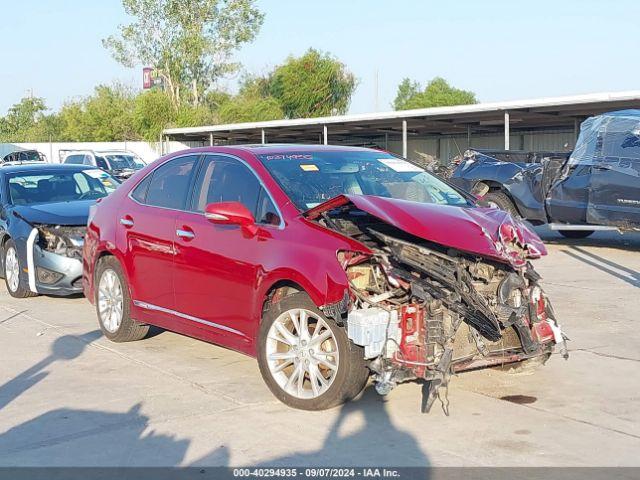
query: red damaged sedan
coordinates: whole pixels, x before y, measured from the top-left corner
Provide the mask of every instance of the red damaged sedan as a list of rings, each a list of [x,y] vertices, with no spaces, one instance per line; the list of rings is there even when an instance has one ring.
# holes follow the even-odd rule
[[[383,152],[361,148],[289,145],[196,148],[164,157],[139,172],[112,195],[102,200],[91,214],[84,249],[84,287],[87,298],[95,303],[100,327],[107,338],[119,342],[142,339],[152,324],[257,357],[261,374],[274,395],[289,406],[312,410],[331,408],[358,395],[371,375],[382,395],[401,382],[419,379],[427,382],[426,410],[453,373],[489,367],[544,363],[557,345],[566,356],[565,339],[530,261],[547,253],[538,236],[503,211],[476,206],[475,200],[412,163]]]

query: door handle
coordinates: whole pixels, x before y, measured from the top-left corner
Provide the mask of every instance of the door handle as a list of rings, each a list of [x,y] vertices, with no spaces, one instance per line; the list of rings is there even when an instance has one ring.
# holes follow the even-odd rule
[[[128,216],[126,216],[120,219],[120,224],[126,227],[126,228],[130,228],[134,226],[134,222],[132,218]]]
[[[191,240],[195,238],[195,233],[189,230],[177,229],[176,231],[176,235],[181,238],[187,240]]]

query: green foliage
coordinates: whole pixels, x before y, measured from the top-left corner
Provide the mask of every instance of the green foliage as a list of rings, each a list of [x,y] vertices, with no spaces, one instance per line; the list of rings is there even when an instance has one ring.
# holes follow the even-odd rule
[[[395,110],[402,110],[446,106],[473,104],[478,103],[475,94],[470,91],[463,90],[450,86],[446,80],[440,77],[436,77],[429,82],[423,91],[419,83],[406,78],[399,85],[396,97],[392,105]]]
[[[314,49],[310,49],[300,58],[290,57],[285,63],[274,70],[267,80],[266,88],[271,97],[277,100],[286,117],[290,118],[303,117],[315,117],[346,113],[356,86],[356,78],[348,72],[345,65],[328,54],[323,54]]]
[[[150,142],[158,141],[161,132],[175,121],[176,112],[168,95],[160,90],[153,89],[142,93],[136,97],[133,114],[133,126],[138,135],[143,139]]]
[[[45,118],[44,112],[47,110],[44,99],[36,97],[25,97],[11,107],[5,117],[0,120],[0,141],[7,142],[28,141],[36,141],[32,139],[35,136],[45,135],[46,131],[45,127],[50,123]]]
[[[96,87],[93,95],[81,100],[65,104],[58,115],[61,125],[61,138],[66,141],[108,141],[136,139],[138,136],[133,127],[133,114],[135,102],[135,96],[131,90],[121,85],[108,86],[100,85]]]
[[[284,118],[284,114],[277,100],[271,97],[244,96],[240,95],[231,100],[221,106],[219,113],[221,123],[236,123],[274,120]]]
[[[155,67],[162,79],[173,105],[176,109],[185,103],[198,106],[203,95],[219,77],[236,70],[238,66],[230,61],[232,55],[242,44],[252,41],[261,27],[264,15],[254,6],[255,0],[121,0],[125,11],[133,19],[132,23],[120,27],[119,35],[107,37],[102,44],[110,50],[116,60],[129,68],[138,65]],[[186,97],[190,97],[190,102],[185,102]]]
[[[246,76],[241,84],[238,94],[232,97],[228,97],[225,101],[221,102],[219,108],[219,120],[223,123],[236,123],[275,120],[284,118],[284,114],[279,102],[268,94],[268,82],[266,78],[259,77]]]
[[[175,127],[190,127],[214,124],[217,123],[217,116],[204,105],[197,106],[185,105],[178,110],[175,122]]]

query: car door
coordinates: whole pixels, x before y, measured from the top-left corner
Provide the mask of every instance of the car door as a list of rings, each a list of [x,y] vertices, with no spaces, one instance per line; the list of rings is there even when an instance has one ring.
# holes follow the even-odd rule
[[[601,149],[594,158],[591,167],[589,190],[589,201],[587,213],[587,219],[588,223],[626,228],[640,228],[640,123],[630,120],[626,122],[617,122],[615,126],[600,134],[599,145]]]
[[[190,211],[178,213],[176,227],[176,251],[174,267],[174,286],[177,309],[190,318],[195,328],[207,330],[204,336],[213,341],[240,350],[246,350],[255,328],[256,319],[252,319],[257,284],[264,269],[264,259],[274,255],[279,236],[282,232],[281,217],[269,194],[254,172],[241,160],[225,156],[206,155],[203,159],[195,182]],[[253,233],[237,225],[215,225],[205,218],[204,209],[209,203],[238,201],[250,210],[256,219],[257,228]]]
[[[140,309],[141,314],[152,319],[151,323],[158,323],[157,319],[172,319],[172,313],[175,309],[174,293],[171,279],[175,250],[175,222],[178,211],[185,208],[198,155],[188,155],[169,160],[154,170],[132,191],[130,196],[123,203],[118,216],[119,242],[125,253],[126,268],[130,284],[134,306]]]

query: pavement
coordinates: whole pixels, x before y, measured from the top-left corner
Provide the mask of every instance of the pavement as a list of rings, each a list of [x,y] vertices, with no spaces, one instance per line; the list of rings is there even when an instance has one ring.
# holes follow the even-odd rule
[[[344,465],[445,466],[640,466],[640,317],[640,236],[601,232],[586,240],[568,240],[542,229],[550,254],[536,264],[563,328],[571,338],[569,361],[555,354],[546,365],[531,375],[515,375],[496,370],[468,373],[452,379],[449,390],[451,416],[446,417],[437,402],[430,414],[420,414],[421,387],[414,383],[401,385],[386,397],[379,397],[371,386],[355,401],[324,413],[291,410],[274,399],[262,381],[255,360],[237,353],[159,329],[139,343],[115,344],[101,336],[93,307],[83,298],[50,298],[12,299],[0,285],[0,466],[271,466]]]

